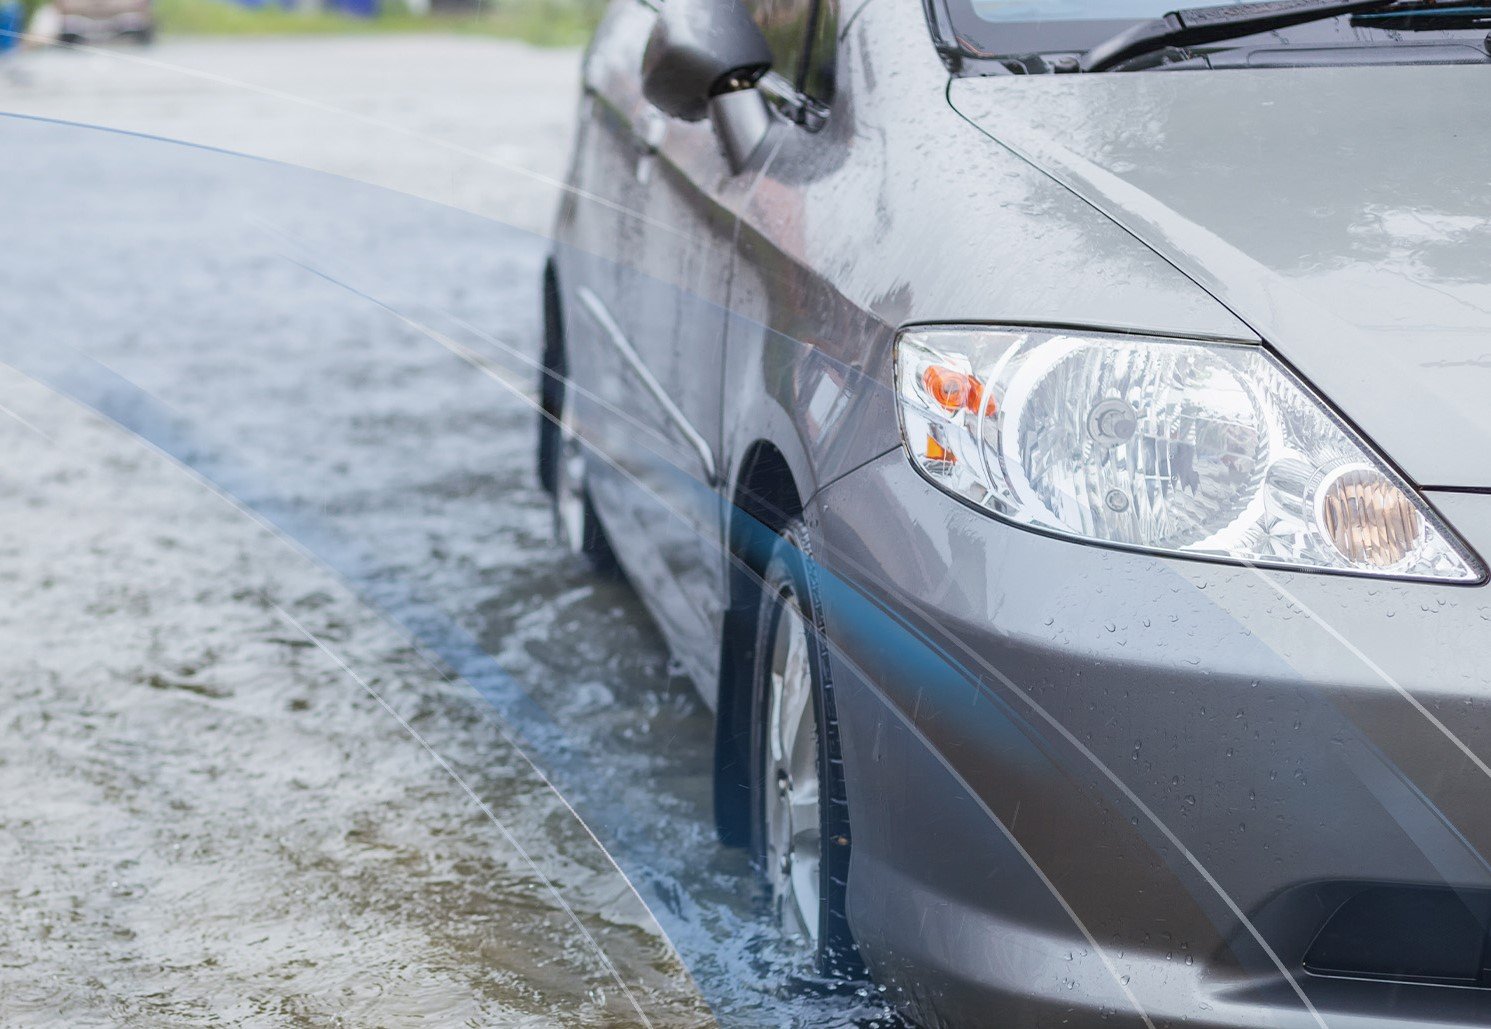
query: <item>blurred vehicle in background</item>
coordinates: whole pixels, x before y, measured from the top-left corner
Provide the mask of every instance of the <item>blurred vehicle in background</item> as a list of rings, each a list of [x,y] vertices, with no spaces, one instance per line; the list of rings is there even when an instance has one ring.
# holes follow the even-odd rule
[[[153,41],[156,27],[153,0],[58,0],[56,5],[60,20],[57,42],[67,45],[73,45],[104,42],[120,38],[130,38],[144,45]]]

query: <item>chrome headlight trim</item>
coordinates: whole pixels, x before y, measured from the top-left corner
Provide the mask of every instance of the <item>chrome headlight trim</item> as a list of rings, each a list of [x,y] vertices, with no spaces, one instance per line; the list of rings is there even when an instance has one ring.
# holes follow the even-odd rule
[[[1486,581],[1485,565],[1401,473],[1287,365],[1258,343],[1029,326],[951,324],[908,326],[896,334],[894,372],[903,449],[919,472],[938,488],[997,518],[1034,531],[1107,547],[1249,566],[1470,585]]]

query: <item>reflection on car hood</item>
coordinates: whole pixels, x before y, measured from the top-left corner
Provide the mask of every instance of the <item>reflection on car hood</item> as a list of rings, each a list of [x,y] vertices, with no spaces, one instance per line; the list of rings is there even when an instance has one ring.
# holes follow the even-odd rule
[[[1404,66],[979,78],[954,80],[950,95],[955,107],[983,130],[1060,179],[1144,240],[1234,311],[1310,379],[1421,485],[1491,486],[1491,138],[1483,119],[1488,70],[1474,66]]]

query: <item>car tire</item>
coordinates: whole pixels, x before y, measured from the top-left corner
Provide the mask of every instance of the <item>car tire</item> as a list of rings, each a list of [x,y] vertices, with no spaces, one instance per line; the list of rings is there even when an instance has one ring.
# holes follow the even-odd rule
[[[851,839],[835,708],[806,547],[807,534],[800,522],[783,530],[765,570],[757,610],[750,682],[753,688],[752,849],[765,879],[772,913],[787,934],[799,937],[812,952],[819,973],[836,976],[855,975],[860,969],[844,910]]]
[[[555,490],[555,470],[559,448],[559,417],[566,372],[562,318],[556,277],[551,265],[545,272],[543,279],[542,304],[544,342],[542,366],[539,384],[540,408],[538,414],[537,470],[539,481],[544,491],[552,495]]]
[[[538,471],[541,484],[549,492],[556,539],[572,552],[585,558],[595,572],[611,576],[619,570],[616,558],[591,501],[587,485],[585,445],[576,427],[574,393],[567,377],[567,364],[557,294],[551,274],[544,276],[545,361],[540,386],[541,405],[538,446]]]

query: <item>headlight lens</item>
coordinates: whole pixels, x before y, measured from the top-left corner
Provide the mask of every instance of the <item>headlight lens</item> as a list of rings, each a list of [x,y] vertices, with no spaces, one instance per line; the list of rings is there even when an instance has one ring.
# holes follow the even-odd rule
[[[1046,330],[930,327],[904,331],[897,340],[896,373],[904,442],[915,465],[940,487],[1019,524],[1095,542],[1243,562],[1396,577],[1474,582],[1484,575],[1477,559],[1409,486],[1281,364],[1259,346]]]

